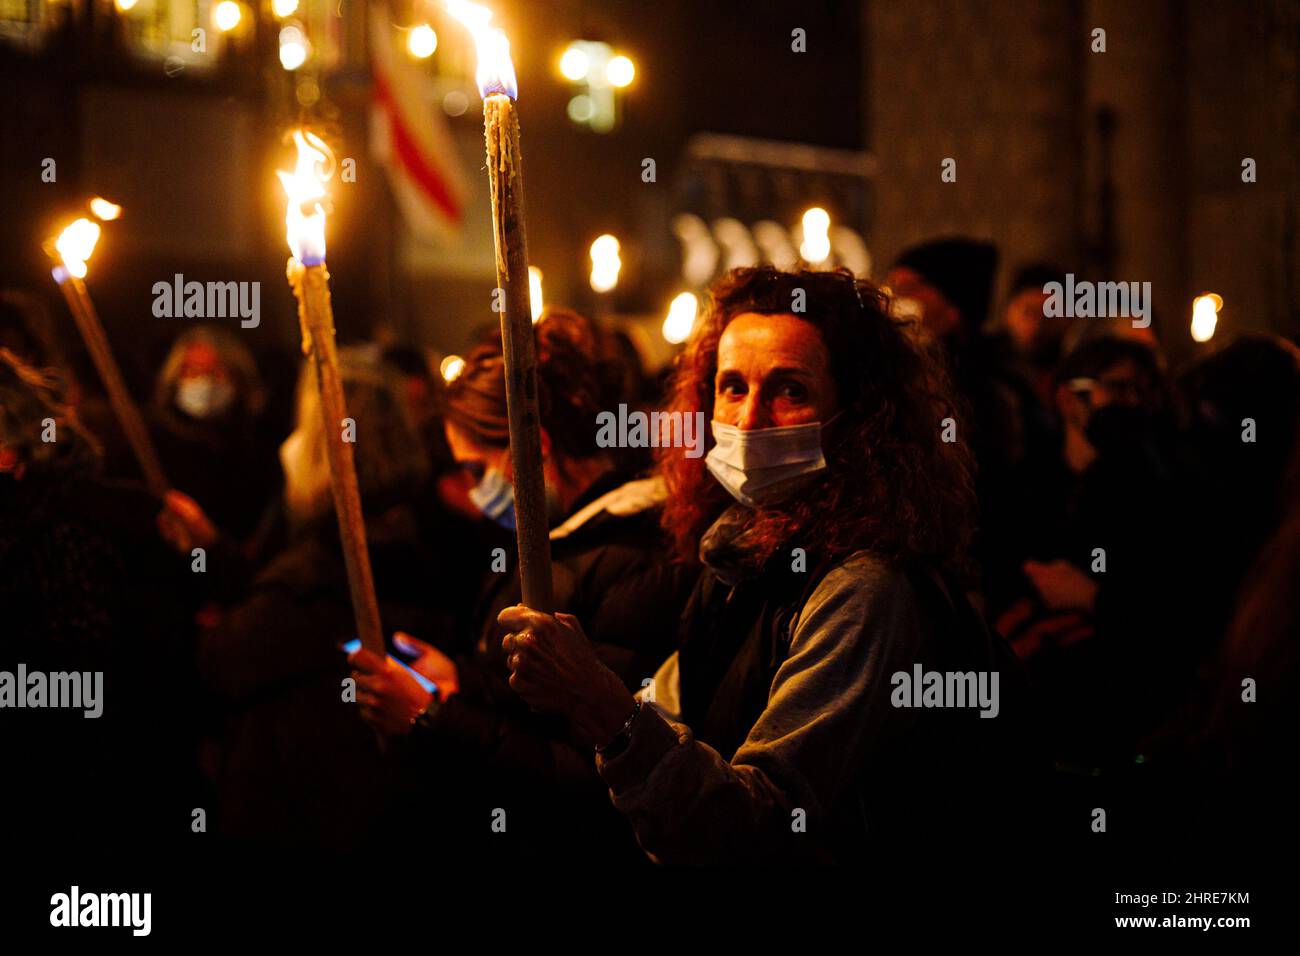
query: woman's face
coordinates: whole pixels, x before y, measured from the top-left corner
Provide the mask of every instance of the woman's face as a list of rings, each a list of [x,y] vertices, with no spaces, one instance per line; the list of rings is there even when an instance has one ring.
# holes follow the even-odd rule
[[[837,389],[831,374],[828,350],[816,327],[792,314],[765,315],[742,312],[727,325],[719,341],[713,419],[746,430],[828,421],[838,409]]]
[[[187,414],[196,419],[203,419],[221,415],[227,412],[235,400],[235,388],[229,372],[216,349],[205,343],[199,342],[186,346],[176,388],[176,404]]]

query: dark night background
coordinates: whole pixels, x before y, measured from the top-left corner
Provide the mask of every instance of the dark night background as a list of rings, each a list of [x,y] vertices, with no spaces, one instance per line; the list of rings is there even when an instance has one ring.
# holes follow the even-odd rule
[[[645,321],[655,332],[670,300],[684,285],[671,217],[683,211],[795,225],[803,209],[818,203],[865,238],[878,278],[901,247],[936,234],[961,232],[1000,243],[1003,281],[1017,264],[1033,257],[1056,260],[1084,277],[1153,282],[1159,336],[1172,360],[1187,359],[1195,347],[1187,331],[1192,296],[1211,289],[1226,300],[1220,328],[1295,334],[1300,313],[1297,147],[1300,124],[1300,13],[1295,2],[1035,2],[974,5],[958,2],[499,3],[499,19],[510,32],[519,72],[531,258],[545,273],[546,301]],[[0,176],[5,184],[0,285],[37,289],[52,306],[60,336],[69,335],[39,244],[90,194],[103,194],[126,206],[126,218],[105,231],[89,283],[130,380],[142,389],[184,321],[153,318],[150,286],[178,271],[193,279],[262,280],[262,327],[245,332],[259,353],[290,354],[296,329],[283,277],[282,196],[271,171],[287,164],[282,131],[304,118],[332,134],[337,153],[357,158],[357,183],[335,184],[329,255],[340,334],[355,340],[385,326],[399,339],[454,352],[485,321],[493,282],[478,110],[463,34],[443,26],[429,70],[472,97],[464,115],[449,118],[470,192],[462,238],[441,248],[408,243],[382,169],[367,150],[369,88],[363,3],[303,5],[340,38],[334,64],[316,74],[322,96],[308,108],[295,101],[295,78],[276,62],[276,23],[268,8],[251,10],[228,48],[210,53],[207,67],[176,70],[125,42],[111,3],[17,3],[0,5],[10,42],[0,42],[0,71],[7,105],[0,120]],[[618,126],[605,135],[577,126],[564,113],[571,88],[556,67],[566,43],[579,38],[604,40],[636,61],[636,81],[620,95]],[[837,149],[858,174],[803,173],[692,156],[692,137],[705,132]],[[624,269],[612,301],[598,304],[586,281],[588,245],[602,231],[621,237]],[[11,37],[33,10],[46,25],[34,48]],[[938,167],[945,156],[958,160],[958,182],[941,184]],[[1094,26],[1107,29],[1107,52],[1088,52]],[[1257,160],[1258,182],[1240,181],[1244,157]],[[641,182],[641,160],[656,159],[657,183]],[[41,161],[57,160],[57,183],[41,182]],[[409,5],[398,4],[391,17],[399,25],[417,20]],[[806,30],[807,53],[791,52],[791,31]]]
[[[546,304],[567,305],[630,333],[650,365],[662,366],[673,354],[660,329],[673,296],[707,286],[686,276],[674,221],[683,214],[794,229],[809,206],[820,206],[864,241],[877,282],[905,247],[955,233],[995,242],[1001,252],[993,316],[1020,264],[1047,259],[1082,279],[1151,283],[1159,348],[1174,373],[1240,333],[1259,332],[1300,340],[1300,0],[600,0],[492,0],[517,64],[530,258],[543,272]],[[143,406],[171,343],[196,320],[154,317],[152,286],[182,272],[187,280],[261,282],[261,322],[255,330],[224,320],[253,351],[272,391],[272,409],[286,433],[300,346],[293,299],[285,280],[284,195],[273,171],[292,166],[284,132],[306,122],[356,165],[356,183],[332,183],[328,260],[339,339],[421,346],[440,356],[464,352],[496,315],[489,309],[495,278],[479,100],[469,39],[439,9],[403,0],[386,6],[399,56],[407,57],[400,31],[426,19],[437,28],[438,50],[420,65],[440,96],[464,96],[468,109],[443,115],[467,189],[460,235],[434,243],[413,237],[371,141],[373,88],[368,36],[370,4],[348,0],[302,0],[297,13],[317,50],[296,73],[282,69],[271,0],[244,0],[241,25],[225,37],[210,27],[215,1],[142,0],[126,15],[109,0],[0,0],[0,249],[0,290],[33,305],[45,338],[79,365],[84,385],[98,386],[41,246],[99,194],[123,205],[124,217],[106,225],[86,280],[129,386]],[[565,110],[576,89],[557,69],[561,53],[576,40],[603,41],[636,62],[635,82],[617,94],[617,120],[607,133],[575,123]],[[616,290],[600,296],[589,287],[589,247],[604,232],[620,238],[623,267]],[[1197,344],[1189,333],[1193,297],[1206,291],[1224,299],[1216,339]],[[1148,890],[1239,888],[1241,874],[1217,870],[1225,885],[1133,885]],[[186,56],[190,26],[208,24],[208,53]],[[1037,874],[1020,873],[1006,891],[1050,893]],[[1114,874],[1085,902],[1099,910],[1124,874]],[[1240,498],[1219,504],[1233,535]],[[141,39],[168,23],[173,46]],[[956,159],[957,182],[940,181],[941,162]],[[1096,28],[1106,30],[1106,52],[1090,51]],[[57,162],[57,181],[41,181],[46,159]],[[656,182],[641,179],[645,159],[656,161]],[[1242,182],[1245,159],[1254,160],[1257,181]],[[806,38],[806,52],[791,49],[796,29]]]

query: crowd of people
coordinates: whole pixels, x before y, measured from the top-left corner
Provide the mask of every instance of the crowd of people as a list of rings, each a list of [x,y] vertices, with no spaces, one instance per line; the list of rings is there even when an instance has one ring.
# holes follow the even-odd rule
[[[447,383],[420,348],[354,344],[339,353],[369,551],[389,654],[344,648],[356,635],[312,367],[303,364],[291,414],[273,405],[259,362],[234,332],[201,324],[183,333],[160,369],[146,418],[172,489],[161,502],[146,491],[93,381],[33,324],[17,296],[0,300],[0,670],[104,672],[104,717],[13,711],[10,797],[29,835],[177,849],[203,831],[231,852],[291,849],[304,854],[409,854],[413,834],[447,858],[637,863],[861,862],[880,852],[980,846],[996,852],[1096,831],[1094,808],[1111,807],[1115,830],[1176,838],[1225,791],[1267,805],[1287,733],[1300,611],[1300,349],[1280,337],[1241,335],[1172,374],[1154,330],[1122,320],[1050,318],[1043,307],[1056,267],[1030,264],[997,296],[998,250],[985,242],[943,238],[904,252],[880,285],[841,271],[734,270],[718,281],[689,341],[671,368],[655,376],[610,328],[554,308],[534,327],[556,615],[520,604],[505,375],[500,338],[486,333]],[[597,441],[597,416],[622,405],[704,416],[707,455],[676,446],[611,448]],[[1242,811],[1231,835],[1265,817]]]

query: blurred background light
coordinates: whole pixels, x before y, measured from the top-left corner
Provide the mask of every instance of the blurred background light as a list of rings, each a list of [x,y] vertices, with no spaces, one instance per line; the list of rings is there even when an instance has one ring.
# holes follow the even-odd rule
[[[90,201],[90,207],[93,214],[102,221],[110,221],[115,220],[120,217],[122,211],[122,207],[107,200],[101,197],[96,197]]]
[[[410,54],[417,59],[424,59],[432,56],[437,47],[437,35],[429,24],[420,24],[409,31],[407,38],[407,47]]]
[[[616,237],[609,234],[604,234],[594,240],[590,249],[591,267],[590,283],[592,290],[601,293],[610,291],[617,286],[621,264],[619,253],[620,245]]]
[[[240,22],[242,18],[242,11],[240,5],[232,0],[224,0],[214,7],[213,19],[214,23],[221,32],[228,32],[234,29]]]
[[[698,312],[698,299],[692,292],[682,292],[672,300],[662,328],[663,337],[671,344],[680,344],[688,339],[694,326]]]
[[[802,218],[802,239],[799,249],[801,257],[810,264],[819,264],[825,262],[830,256],[831,248],[829,236],[830,218],[828,213],[820,207],[812,207],[805,212]]]
[[[281,64],[285,70],[292,71],[296,70],[306,62],[309,52],[309,45],[300,28],[292,24],[281,29],[279,37],[279,57]]]
[[[1215,293],[1207,293],[1194,298],[1191,325],[1191,336],[1198,343],[1208,342],[1215,333],[1217,325],[1217,315],[1223,304],[1222,298]]]
[[[635,66],[632,60],[624,55],[619,55],[610,60],[606,68],[606,77],[615,88],[625,88],[631,84],[635,75]]]
[[[543,289],[542,284],[543,274],[540,268],[530,265],[529,272],[530,302],[532,323],[539,321],[544,308]]]
[[[450,383],[463,372],[466,364],[464,358],[453,354],[445,357],[440,364],[440,373],[445,382]]]
[[[590,59],[587,53],[575,42],[566,49],[561,57],[560,64],[560,70],[563,76],[573,82],[578,82],[587,78],[590,68]]]

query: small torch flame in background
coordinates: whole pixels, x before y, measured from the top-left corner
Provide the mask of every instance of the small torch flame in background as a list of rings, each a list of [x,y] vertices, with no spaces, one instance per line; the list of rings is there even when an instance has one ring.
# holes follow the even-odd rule
[[[89,205],[93,214],[102,221],[113,221],[121,217],[122,211],[121,206],[101,197],[96,197],[91,200]]]
[[[1223,305],[1223,299],[1215,293],[1206,293],[1195,298],[1193,305],[1193,310],[1191,324],[1191,335],[1196,342],[1201,343],[1209,341],[1214,335],[1218,320],[1217,316]]]
[[[689,338],[697,318],[699,305],[698,298],[692,293],[688,291],[681,293],[672,300],[668,313],[662,327],[662,333],[666,341],[672,344],[681,344]]]
[[[529,265],[529,274],[531,318],[534,324],[540,320],[544,308],[543,295],[543,273],[539,267]]]
[[[829,259],[831,252],[831,244],[829,233],[831,220],[828,213],[820,207],[811,207],[802,216],[802,238],[799,249],[801,257],[807,262],[813,265],[820,265]]]
[[[494,13],[487,8],[464,0],[447,0],[446,7],[450,15],[464,24],[474,38],[477,51],[476,83],[483,98],[495,93],[503,93],[512,100],[517,99],[518,91],[516,75],[509,51],[509,42],[503,31],[489,25]]]
[[[101,233],[100,225],[85,218],[79,218],[63,230],[55,242],[55,248],[61,258],[66,274],[78,278],[84,278],[87,273],[87,261],[93,252]],[[56,281],[63,282],[66,276],[60,276],[60,269],[54,269]]]
[[[325,210],[321,201],[327,196],[323,184],[330,179],[334,170],[334,157],[328,146],[317,136],[308,131],[296,130],[292,135],[298,151],[294,173],[277,172],[288,198],[286,215],[287,241],[295,259],[304,266],[319,265],[324,262],[326,250],[325,235]]]

